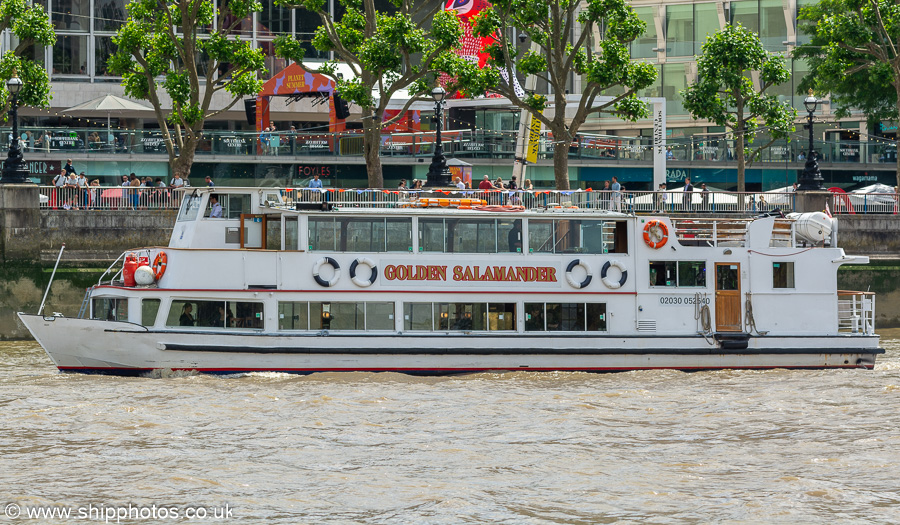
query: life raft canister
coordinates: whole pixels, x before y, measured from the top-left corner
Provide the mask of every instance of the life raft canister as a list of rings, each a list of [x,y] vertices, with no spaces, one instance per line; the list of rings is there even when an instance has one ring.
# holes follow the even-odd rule
[[[665,223],[659,220],[651,220],[644,226],[643,231],[644,242],[651,248],[658,249],[662,247],[667,243],[668,237],[668,229]]]
[[[569,263],[566,269],[566,280],[571,286],[578,289],[582,289],[589,285],[592,280],[592,275],[590,268],[586,262],[578,259],[574,259]],[[571,272],[576,266],[580,266],[585,270],[586,276],[584,280],[580,283],[573,278]]]
[[[617,289],[622,287],[627,280],[627,271],[625,265],[619,261],[616,260],[612,261],[607,261],[602,267],[600,276],[604,285],[611,289]],[[608,278],[608,271],[610,267],[614,267],[620,270],[621,274],[619,281],[613,281]]]
[[[317,283],[324,287],[331,287],[336,285],[340,279],[341,274],[340,270],[340,266],[336,260],[330,257],[323,257],[317,261],[313,268],[313,276]],[[330,264],[334,271],[334,277],[328,282],[319,275],[321,269],[324,264]]]
[[[376,264],[371,260],[365,257],[361,257],[354,260],[349,267],[349,274],[354,284],[361,287],[367,287],[375,283],[378,275]],[[370,270],[370,275],[367,281],[358,277],[356,272],[357,268],[360,264],[368,266]]]
[[[136,283],[134,276],[135,272],[138,267],[139,263],[137,256],[132,252],[125,256],[122,273],[124,284],[127,287],[134,287]]]
[[[155,278],[158,282],[164,274],[166,270],[167,264],[167,255],[164,251],[160,251],[155,258],[152,268],[155,275]]]

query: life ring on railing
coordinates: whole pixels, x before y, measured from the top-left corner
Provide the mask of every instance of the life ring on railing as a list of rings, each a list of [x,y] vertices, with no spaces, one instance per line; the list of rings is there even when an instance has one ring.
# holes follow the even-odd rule
[[[340,266],[336,260],[330,257],[323,257],[318,260],[313,269],[313,276],[318,284],[324,287],[331,287],[336,285],[340,279],[341,274],[340,270]],[[334,277],[328,282],[319,275],[320,270],[324,264],[329,264],[334,269]]]
[[[566,280],[571,286],[578,289],[582,289],[589,285],[592,280],[592,276],[590,268],[586,262],[578,259],[574,259],[569,263],[566,269]],[[580,266],[586,271],[586,278],[581,282],[576,282],[571,273],[576,266]]]
[[[354,260],[349,267],[349,273],[353,283],[361,287],[367,287],[373,284],[376,280],[378,275],[377,272],[377,265],[371,260],[365,257],[361,257]],[[370,269],[370,275],[368,280],[361,279],[357,277],[356,270],[360,264],[368,266]]]
[[[155,277],[157,281],[163,276],[166,270],[167,264],[167,255],[164,251],[160,251],[155,258],[152,267]]]
[[[664,246],[668,239],[668,229],[665,223],[659,220],[651,220],[643,227],[643,238],[645,243],[651,248],[658,249]]]
[[[615,260],[611,261],[607,261],[603,266],[600,274],[602,282],[610,289],[617,289],[622,287],[627,280],[627,271],[625,266],[622,262]],[[613,281],[608,278],[608,271],[610,267],[614,267],[620,270],[621,274],[619,281]]]

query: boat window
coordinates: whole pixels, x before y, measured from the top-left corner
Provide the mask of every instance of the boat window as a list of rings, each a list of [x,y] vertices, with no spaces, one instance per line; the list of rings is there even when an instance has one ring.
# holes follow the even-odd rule
[[[521,251],[521,219],[430,219],[420,218],[419,223],[419,252],[471,253],[484,253],[517,252]]]
[[[477,331],[489,330],[494,331],[516,331],[516,303],[404,303],[404,330]]]
[[[394,330],[394,302],[278,302],[279,330]]]
[[[607,331],[606,308],[606,303],[525,303],[525,331]]]
[[[409,218],[358,218],[310,217],[309,222],[309,250],[314,251],[367,252],[408,252],[412,250],[411,236],[413,221]]]
[[[773,288],[794,288],[794,262],[773,262]]]
[[[346,245],[338,247],[339,251],[362,252],[408,252],[412,250],[411,238],[412,226],[412,220],[401,218],[392,219],[378,218],[346,218],[338,220],[342,233],[341,239],[345,239]]]
[[[404,303],[404,330],[434,330],[433,317],[433,309],[431,303]]]
[[[443,219],[427,219],[419,218],[419,251],[428,252],[444,252],[444,243],[445,237]]]
[[[145,326],[151,326],[155,325],[160,305],[160,299],[141,299],[141,314],[142,312],[141,323]]]
[[[182,201],[176,221],[193,221],[198,217],[200,210],[201,195],[197,194],[186,194]]]
[[[490,303],[488,310],[488,330],[500,330],[509,331],[516,330],[516,303]]]
[[[308,330],[309,326],[308,311],[308,302],[278,302],[279,330]]]
[[[395,330],[394,319],[394,302],[365,302],[366,314],[366,330]]]
[[[365,312],[363,303],[349,302],[310,302],[310,314],[311,328],[315,330],[365,330]]]
[[[677,286],[682,287],[706,287],[706,267],[704,261],[679,261],[677,266],[678,268],[678,282]]]
[[[94,298],[92,302],[92,318],[111,321],[128,321],[128,302],[126,298]]]
[[[650,261],[649,266],[649,286],[668,287],[706,287],[706,263],[702,261]]]
[[[627,253],[626,223],[621,221],[578,220],[566,219],[554,220],[546,219],[534,219],[529,221],[529,251],[535,253],[586,253],[591,254],[614,253]]]
[[[295,251],[299,250],[299,218],[294,216],[294,217],[284,217],[285,241],[284,250]]]
[[[223,208],[223,217],[230,219],[240,219],[241,215],[250,213],[250,204],[251,202],[250,195],[246,194],[219,194],[220,202]]]
[[[314,251],[336,251],[340,243],[340,231],[334,219],[330,217],[310,217],[309,222],[309,250]]]
[[[436,330],[456,330],[465,331],[486,330],[486,310],[487,305],[483,303],[434,303],[435,325]]]
[[[221,328],[234,329],[261,329],[263,325],[263,304],[258,302],[207,300],[173,300],[166,321],[166,326]]]

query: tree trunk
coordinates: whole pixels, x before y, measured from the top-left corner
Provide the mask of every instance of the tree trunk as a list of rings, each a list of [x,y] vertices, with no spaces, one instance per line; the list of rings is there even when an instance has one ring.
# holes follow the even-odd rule
[[[187,139],[176,158],[171,161],[172,175],[176,174],[180,174],[183,180],[188,181],[195,155],[196,148],[198,144],[198,139]]]
[[[384,181],[380,156],[381,136],[381,118],[375,119],[371,110],[363,112],[363,141],[364,157],[366,164],[368,183],[369,188],[384,188]]]
[[[743,121],[738,121],[741,128],[737,130],[735,141],[735,150],[737,165],[737,181],[738,185],[737,190],[739,192],[745,192],[745,164],[744,141]]]
[[[554,145],[553,159],[554,163],[554,171],[557,190],[566,190],[570,189],[568,166],[568,157],[570,144],[568,140],[563,141],[557,139]],[[554,138],[558,137],[554,132]]]

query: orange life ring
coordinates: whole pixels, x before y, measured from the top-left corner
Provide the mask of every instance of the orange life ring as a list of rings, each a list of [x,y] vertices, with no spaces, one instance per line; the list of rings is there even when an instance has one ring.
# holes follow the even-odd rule
[[[643,227],[643,235],[644,241],[650,248],[657,249],[661,248],[667,243],[668,237],[668,228],[664,222],[657,220],[651,220]],[[659,239],[654,241],[651,237],[651,231],[653,232],[653,236]]]
[[[164,274],[166,270],[167,262],[167,257],[166,252],[160,251],[155,258],[152,268],[154,272],[157,282]]]

